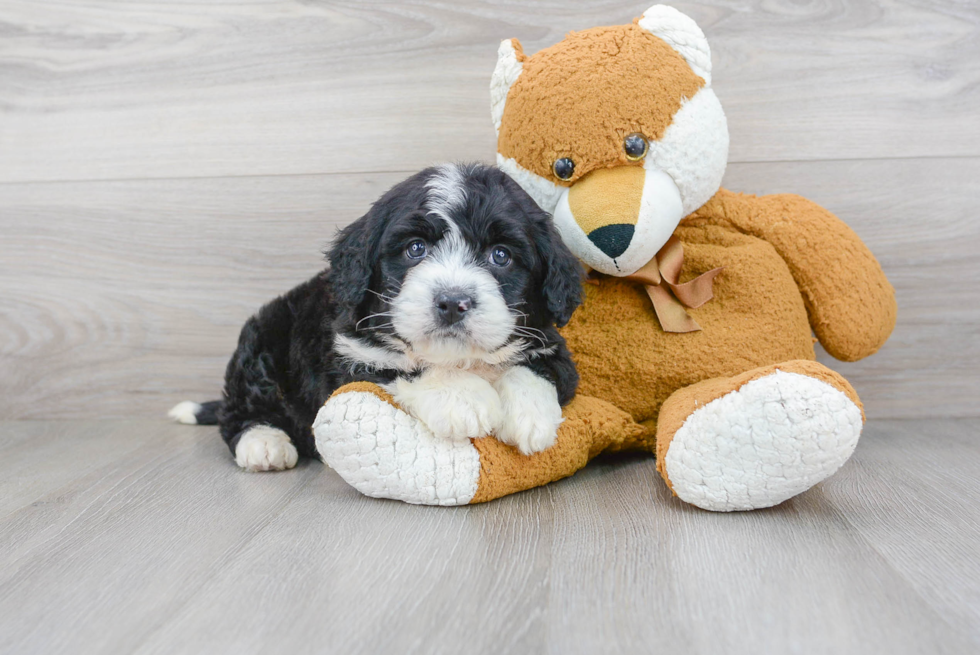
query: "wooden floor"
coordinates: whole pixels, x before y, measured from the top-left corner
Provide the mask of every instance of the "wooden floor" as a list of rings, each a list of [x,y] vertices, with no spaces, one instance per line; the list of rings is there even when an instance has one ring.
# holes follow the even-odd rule
[[[419,507],[362,497],[319,462],[307,461],[291,472],[253,475],[237,470],[213,428],[188,428],[147,421],[5,422],[0,430],[0,653],[303,653],[726,653],[976,653],[980,647],[980,505],[980,419],[879,421],[870,424],[854,457],[836,477],[776,509],[713,515],[672,500],[648,457],[597,462],[565,481],[479,506],[460,508]]]
[[[655,0],[577,2],[242,0],[202,3],[172,0],[0,0],[0,655],[30,653],[631,653],[976,653],[980,651],[980,26],[980,3],[969,0],[679,0],[673,4],[699,21],[712,46],[713,86],[727,113],[732,144],[725,187],[750,193],[799,192],[837,213],[867,242],[895,286],[900,308],[895,334],[876,356],[850,365],[819,357],[854,383],[870,419],[857,453],[837,476],[774,510],[728,515],[704,513],[671,499],[648,458],[601,461],[563,482],[473,508],[423,508],[363,498],[317,462],[275,476],[240,473],[211,429],[168,426],[161,416],[177,400],[214,398],[241,324],[259,305],[315,273],[334,231],[358,217],[385,189],[423,166],[448,160],[494,160],[488,85],[500,39],[518,37],[529,54],[554,43],[570,30],[628,22]]]

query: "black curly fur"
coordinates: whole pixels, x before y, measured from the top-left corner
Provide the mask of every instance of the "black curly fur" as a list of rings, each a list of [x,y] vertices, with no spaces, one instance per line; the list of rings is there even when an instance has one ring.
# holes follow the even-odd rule
[[[393,187],[373,205],[367,214],[341,231],[327,255],[331,267],[261,308],[242,328],[237,348],[226,368],[223,400],[205,404],[197,416],[199,424],[216,418],[224,440],[233,454],[244,430],[256,424],[272,425],[288,434],[302,457],[317,457],[311,426],[319,409],[338,386],[360,379],[384,384],[410,372],[365,365],[341,359],[334,350],[334,335],[343,334],[378,347],[389,347],[383,338],[393,332],[389,319],[365,318],[384,311],[410,267],[402,256],[405,234],[421,234],[434,243],[446,229],[444,222],[427,211],[425,184],[437,171],[428,168]],[[483,249],[510,234],[522,263],[506,273],[493,272],[508,304],[520,304],[524,316],[522,325],[539,330],[542,338],[533,345],[542,354],[531,356],[522,364],[555,384],[562,406],[574,396],[578,377],[564,341],[554,327],[565,324],[581,300],[582,267],[561,241],[550,219],[516,183],[495,168],[481,165],[464,165],[467,205],[455,219],[468,243]]]

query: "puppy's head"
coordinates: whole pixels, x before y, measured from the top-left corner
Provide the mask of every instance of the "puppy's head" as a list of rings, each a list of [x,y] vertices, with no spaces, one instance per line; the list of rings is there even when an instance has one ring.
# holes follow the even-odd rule
[[[332,284],[338,308],[336,333],[365,347],[380,348],[407,356],[413,364],[464,365],[469,362],[503,363],[524,349],[534,347],[536,331],[554,324],[564,325],[581,300],[581,266],[559,238],[551,220],[515,182],[494,167],[452,164],[425,170],[394,187],[379,200],[366,215],[342,231],[329,254]]]

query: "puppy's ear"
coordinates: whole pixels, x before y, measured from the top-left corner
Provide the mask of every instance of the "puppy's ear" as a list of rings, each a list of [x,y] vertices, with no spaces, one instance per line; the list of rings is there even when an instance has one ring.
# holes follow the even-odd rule
[[[376,205],[364,216],[340,231],[326,254],[331,268],[330,281],[339,316],[345,322],[354,320],[359,307],[363,302],[370,287],[375,266],[378,261],[381,235],[382,230],[377,215],[380,209]]]
[[[527,199],[533,206],[533,212],[538,215],[536,235],[536,248],[543,264],[543,275],[542,292],[548,310],[558,327],[564,326],[570,319],[574,311],[582,303],[582,282],[584,275],[584,269],[579,261],[564,244],[550,216]]]

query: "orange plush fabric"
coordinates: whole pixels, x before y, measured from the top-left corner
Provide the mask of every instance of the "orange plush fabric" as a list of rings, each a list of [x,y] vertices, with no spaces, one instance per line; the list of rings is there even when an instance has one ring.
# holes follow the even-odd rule
[[[595,169],[616,165],[639,165],[625,158],[622,148],[623,137],[637,131],[653,139],[661,137],[683,101],[693,96],[704,83],[671,47],[635,24],[571,32],[563,41],[524,59],[523,72],[508,95],[508,105],[500,130],[498,150],[503,156],[517,159],[530,170],[563,185],[573,183]],[[571,180],[563,181],[554,176],[551,167],[556,158],[569,156],[575,161],[575,173]]]
[[[550,211],[563,211],[575,220],[558,224],[573,251],[593,246],[571,233],[579,230],[590,239],[606,225],[635,226],[637,235],[655,233],[644,229],[642,213],[658,200],[648,188],[651,170],[666,172],[684,195],[711,198],[680,221],[673,233],[685,248],[681,283],[717,267],[725,267],[714,281],[714,299],[688,312],[702,330],[680,334],[664,332],[642,285],[618,277],[594,275],[581,307],[562,331],[581,374],[580,394],[602,400],[626,412],[641,431],[603,444],[607,450],[636,449],[657,452],[662,462],[672,436],[695,408],[739,389],[757,374],[779,370],[797,373],[845,392],[859,408],[861,402],[845,379],[814,362],[814,333],[831,355],[849,362],[875,353],[891,334],[897,314],[894,292],[875,258],[854,232],[830,212],[797,195],[751,196],[712,187],[704,194],[709,177],[698,169],[714,161],[712,153],[727,152],[727,129],[710,110],[710,53],[702,31],[688,18],[668,7],[654,6],[631,24],[569,33],[564,40],[529,57],[515,40],[503,44],[492,89],[509,83],[498,129],[498,162]],[[624,155],[624,135],[638,131],[650,141],[653,161],[632,161]],[[575,161],[575,176],[560,181],[550,168],[559,156]],[[670,397],[670,426],[658,430],[662,409]]]
[[[559,429],[557,443],[547,450],[529,457],[523,455],[515,448],[491,438],[472,440],[480,455],[481,469],[478,490],[470,503],[485,502],[508,494],[549,483],[568,476],[580,469],[592,458],[606,449],[618,449],[624,440],[635,439],[642,429],[632,421],[627,413],[604,401],[579,395],[563,410],[564,421]]]
[[[818,339],[835,358],[851,362],[877,352],[893,330],[898,313],[893,290],[875,257],[855,233],[829,211],[797,195],[752,196],[720,189],[728,147],[727,122],[711,86],[711,56],[704,34],[691,19],[673,9],[657,5],[631,24],[573,32],[560,42],[529,57],[515,39],[502,42],[491,86],[491,108],[498,131],[498,164],[553,216],[566,244],[593,268],[613,275],[594,274],[584,289],[584,302],[562,331],[580,373],[579,395],[565,410],[556,446],[528,458],[491,438],[473,440],[479,455],[479,485],[470,502],[481,502],[569,476],[602,451],[638,450],[657,454],[659,473],[681,498],[710,510],[728,511],[770,506],[809,488],[839,468],[855,448],[864,418],[860,397],[843,377],[815,361],[814,342]],[[688,311],[701,330],[679,333],[662,330],[645,287],[626,278],[647,266],[672,235],[684,245],[680,284],[721,266],[710,301]],[[627,157],[625,136],[640,133],[650,145],[644,157]],[[574,160],[574,176],[559,181],[551,167],[559,157]],[[624,235],[616,248],[599,238],[611,228]]]
[[[626,441],[622,446],[653,450],[657,416],[663,402],[678,389],[708,379],[729,377],[751,369],[790,360],[815,359],[810,322],[830,353],[848,361],[874,353],[894,328],[896,309],[893,291],[876,260],[853,232],[828,211],[798,196],[772,196],[760,198],[721,190],[712,200],[682,222],[675,232],[684,245],[685,259],[681,282],[719,266],[725,267],[714,283],[715,299],[689,312],[703,330],[685,334],[666,333],[659,327],[651,304],[640,284],[605,276],[585,288],[585,302],[562,331],[581,373],[580,393],[601,398],[623,409],[647,428],[639,442]],[[763,237],[777,234],[776,245]]]

